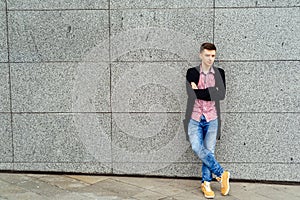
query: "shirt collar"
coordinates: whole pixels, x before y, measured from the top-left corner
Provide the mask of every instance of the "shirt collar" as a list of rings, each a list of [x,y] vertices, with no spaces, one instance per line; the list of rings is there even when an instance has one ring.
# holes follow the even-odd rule
[[[209,72],[207,73],[211,73],[215,74],[215,70],[214,70],[213,66],[211,66]],[[201,63],[200,66],[200,73],[204,73],[202,67]]]

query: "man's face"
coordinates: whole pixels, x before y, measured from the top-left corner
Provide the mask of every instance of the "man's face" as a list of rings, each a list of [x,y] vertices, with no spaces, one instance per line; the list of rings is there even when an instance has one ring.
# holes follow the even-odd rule
[[[214,50],[210,50],[204,49],[200,54],[200,59],[202,60],[202,64],[206,65],[208,67],[212,66],[214,62],[216,54],[216,51]]]

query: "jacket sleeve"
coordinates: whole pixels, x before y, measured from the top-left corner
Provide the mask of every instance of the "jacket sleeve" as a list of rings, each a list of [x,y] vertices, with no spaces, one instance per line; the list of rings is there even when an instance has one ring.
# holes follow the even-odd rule
[[[191,84],[193,81],[196,85],[199,81],[199,72],[194,68],[189,68],[186,75],[187,82],[189,83],[189,86],[192,90]],[[210,96],[208,88],[204,89],[193,89],[193,90],[195,94],[197,99],[206,100],[206,101],[210,101]]]
[[[215,73],[215,79],[216,85],[213,87],[209,87],[205,89],[194,89],[195,94],[197,99],[199,99],[207,101],[214,101],[223,100],[225,97],[226,92],[225,73],[223,69],[217,68],[218,71],[219,72]],[[187,73],[186,77],[189,84],[191,88],[191,82],[195,82],[197,84],[198,81],[196,80],[199,80],[199,74],[194,71],[196,70],[192,68],[187,71]],[[198,75],[198,79],[197,77]]]
[[[212,100],[214,101],[223,100],[225,99],[226,89],[225,72],[223,69],[217,67],[216,72],[220,72],[219,73],[215,73],[215,83],[216,81],[215,87],[209,88],[211,99]]]

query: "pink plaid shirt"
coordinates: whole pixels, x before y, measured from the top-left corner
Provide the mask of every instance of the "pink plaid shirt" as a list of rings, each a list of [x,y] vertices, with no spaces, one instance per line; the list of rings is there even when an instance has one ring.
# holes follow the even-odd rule
[[[194,105],[192,114],[191,118],[197,121],[200,121],[200,118],[202,114],[203,114],[208,122],[212,120],[218,119],[217,118],[217,113],[215,105],[215,101],[206,101],[198,99],[196,99]],[[204,89],[210,87],[214,87],[215,85],[215,80],[214,76],[215,72],[212,66],[207,74],[206,75],[203,71],[201,65],[200,67],[200,76],[198,85],[198,89]]]

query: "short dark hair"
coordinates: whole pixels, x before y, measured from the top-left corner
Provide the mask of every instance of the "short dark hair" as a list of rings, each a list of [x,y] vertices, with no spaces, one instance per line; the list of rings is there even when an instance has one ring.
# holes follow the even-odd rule
[[[203,43],[200,47],[200,54],[204,49],[209,50],[215,50],[216,52],[216,46],[214,44],[210,43]]]

